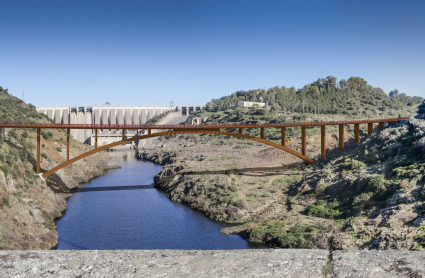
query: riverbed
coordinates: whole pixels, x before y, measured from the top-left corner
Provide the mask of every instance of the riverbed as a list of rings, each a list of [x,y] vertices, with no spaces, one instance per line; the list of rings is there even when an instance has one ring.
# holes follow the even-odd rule
[[[263,245],[253,244],[236,235],[226,235],[219,232],[226,224],[213,221],[198,211],[190,208],[184,204],[174,202],[169,199],[164,192],[152,187],[134,190],[111,190],[107,187],[152,185],[154,176],[163,168],[150,162],[138,161],[134,156],[134,152],[123,149],[109,153],[119,159],[122,169],[110,170],[104,175],[81,185],[80,188],[95,188],[99,190],[74,193],[67,201],[67,209],[63,216],[56,222],[59,239],[57,249],[86,249],[90,250],[99,249],[191,249],[213,250],[236,249],[267,248]]]

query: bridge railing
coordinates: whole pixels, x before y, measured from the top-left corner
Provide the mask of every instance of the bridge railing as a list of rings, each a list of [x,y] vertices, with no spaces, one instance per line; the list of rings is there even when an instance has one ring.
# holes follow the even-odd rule
[[[316,122],[309,122],[287,123],[286,122],[280,123],[252,124],[210,124],[188,125],[185,124],[181,125],[133,125],[111,124],[60,124],[38,123],[0,123],[0,127],[1,126],[5,127],[12,126],[39,127],[50,128],[77,128],[98,129],[127,129],[131,128],[146,129],[151,129],[158,128],[156,129],[175,128],[189,128],[193,127],[200,128],[218,127],[223,128],[236,128],[243,127],[247,128],[266,127],[270,127],[277,126],[275,127],[286,126],[305,126],[328,125],[351,124],[362,123],[366,123],[387,122],[405,120],[409,119],[409,117],[404,117],[400,118],[389,118],[360,120],[340,121]]]

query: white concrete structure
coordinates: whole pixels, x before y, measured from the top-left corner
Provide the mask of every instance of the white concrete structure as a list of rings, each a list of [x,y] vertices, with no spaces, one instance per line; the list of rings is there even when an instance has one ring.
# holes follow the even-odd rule
[[[264,107],[265,105],[265,103],[261,102],[242,101],[241,101],[239,102],[238,103],[238,107],[253,107],[257,106],[260,107]]]
[[[0,126],[0,143],[2,143],[5,137],[6,133],[6,128],[1,128]]]
[[[144,124],[150,119],[157,115],[159,115],[170,110],[180,110],[179,107],[153,106],[80,106],[72,107],[66,106],[64,107],[37,107],[36,110],[40,113],[45,114],[56,123],[61,124],[120,124],[137,125]],[[91,136],[94,135],[94,130],[81,130],[71,129],[71,136],[78,141],[84,143],[90,143]],[[102,134],[109,134],[108,137],[116,137],[121,136],[121,130],[101,130]],[[132,136],[136,133],[136,130],[127,130],[128,134]]]

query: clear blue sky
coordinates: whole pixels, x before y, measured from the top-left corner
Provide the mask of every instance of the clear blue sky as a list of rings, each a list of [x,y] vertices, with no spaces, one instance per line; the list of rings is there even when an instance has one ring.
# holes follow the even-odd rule
[[[202,105],[212,99],[231,94],[236,91],[278,86],[299,87],[332,74],[340,80],[355,76],[364,77],[373,87],[380,87],[387,93],[394,88],[407,94],[425,97],[424,81],[425,73],[425,1],[360,1],[356,0],[312,1],[186,0],[113,1],[67,0],[0,0],[0,85],[16,96],[21,97],[24,89],[26,102],[41,106],[100,105],[108,101],[113,105],[168,105],[172,99],[175,105]]]

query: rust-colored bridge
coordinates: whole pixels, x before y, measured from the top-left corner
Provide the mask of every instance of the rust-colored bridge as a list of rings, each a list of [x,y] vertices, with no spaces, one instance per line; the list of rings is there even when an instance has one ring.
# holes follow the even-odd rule
[[[373,124],[377,123],[382,130],[386,123],[390,123],[409,119],[409,117],[403,117],[401,118],[373,119],[345,121],[315,122],[289,123],[244,124],[210,125],[100,125],[78,124],[11,123],[0,123],[0,128],[37,128],[37,166],[36,172],[40,175],[40,132],[42,128],[53,129],[67,129],[67,161],[61,164],[41,175],[44,178],[70,164],[88,156],[115,146],[135,141],[159,136],[196,133],[224,135],[247,139],[260,142],[278,148],[294,155],[310,163],[314,163],[314,161],[306,156],[306,127],[311,126],[321,126],[321,158],[326,159],[326,143],[325,130],[327,125],[339,125],[339,150],[344,151],[344,125],[354,124],[354,141],[358,143],[360,139],[359,124],[368,124],[368,134],[373,134]],[[69,149],[70,129],[95,129],[95,148],[88,152],[69,160]],[[99,129],[122,129],[122,139],[123,140],[99,147],[97,145],[97,134]],[[286,147],[285,136],[287,127],[301,127],[302,152],[300,153]],[[266,141],[264,133],[265,128],[281,128],[281,145],[267,140]],[[147,130],[149,134],[130,138],[125,138],[125,129],[142,129]],[[260,128],[260,138],[243,134],[243,128]],[[233,132],[221,131],[221,129],[235,129],[239,132]],[[152,130],[168,130],[163,132],[158,132],[152,133]]]

